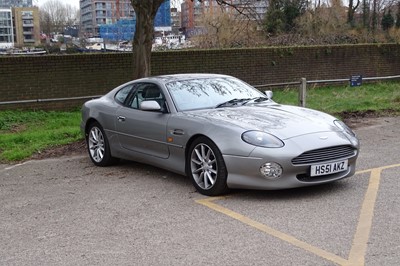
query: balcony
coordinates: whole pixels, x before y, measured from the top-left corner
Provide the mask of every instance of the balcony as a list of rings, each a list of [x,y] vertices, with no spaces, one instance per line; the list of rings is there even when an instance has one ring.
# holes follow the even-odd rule
[[[86,7],[91,6],[92,2],[90,1],[80,1],[80,8],[82,9]]]
[[[23,20],[23,27],[33,27],[34,25],[34,24],[33,20]]]
[[[106,18],[107,16],[106,12],[104,12],[100,11],[101,12],[97,11],[99,12],[96,12],[96,18]]]

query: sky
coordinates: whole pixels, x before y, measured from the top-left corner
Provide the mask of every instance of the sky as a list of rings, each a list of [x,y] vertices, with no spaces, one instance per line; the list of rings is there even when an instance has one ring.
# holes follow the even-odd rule
[[[79,8],[79,2],[81,1],[77,0],[57,0],[60,2],[64,4],[69,4],[77,8]],[[48,1],[49,0],[33,0],[33,2],[39,6],[39,7]]]

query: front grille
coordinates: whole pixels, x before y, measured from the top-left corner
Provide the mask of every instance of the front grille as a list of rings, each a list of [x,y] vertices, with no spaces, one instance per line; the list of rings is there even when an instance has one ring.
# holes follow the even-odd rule
[[[347,145],[342,146],[337,146],[319,149],[308,151],[293,159],[292,160],[293,165],[309,164],[327,161],[343,159],[355,156],[356,154],[356,149]]]

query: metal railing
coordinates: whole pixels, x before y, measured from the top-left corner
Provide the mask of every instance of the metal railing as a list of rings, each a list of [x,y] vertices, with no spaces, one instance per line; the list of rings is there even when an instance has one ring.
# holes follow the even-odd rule
[[[52,102],[63,101],[67,101],[80,100],[93,99],[101,97],[103,95],[96,95],[92,96],[82,96],[76,97],[58,98],[38,99],[26,100],[22,100],[8,101],[0,102],[0,105],[8,105],[17,104],[36,103]]]
[[[263,88],[276,87],[298,85],[299,87],[299,106],[306,107],[307,84],[322,84],[339,83],[350,82],[351,78],[345,79],[318,80],[313,80],[307,81],[306,78],[301,78],[299,81],[295,82],[272,83],[270,84],[254,85],[252,86],[258,89]],[[29,103],[43,103],[48,102],[67,101],[80,100],[93,99],[101,97],[103,95],[94,95],[92,96],[86,96],[72,97],[58,98],[40,99],[24,100],[6,101],[0,102],[0,106],[3,105],[24,104]],[[370,77],[362,78],[362,81],[376,81],[385,80],[400,79],[400,74],[395,76],[377,77]]]

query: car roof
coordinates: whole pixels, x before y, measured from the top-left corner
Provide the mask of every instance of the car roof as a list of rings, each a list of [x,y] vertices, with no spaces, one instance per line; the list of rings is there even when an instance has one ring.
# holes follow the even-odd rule
[[[151,81],[151,80],[155,81],[159,81],[164,83],[173,81],[186,80],[190,79],[207,78],[227,77],[231,77],[231,76],[220,74],[200,73],[185,73],[183,74],[174,74],[166,75],[152,76],[145,78],[144,78],[139,81]]]

